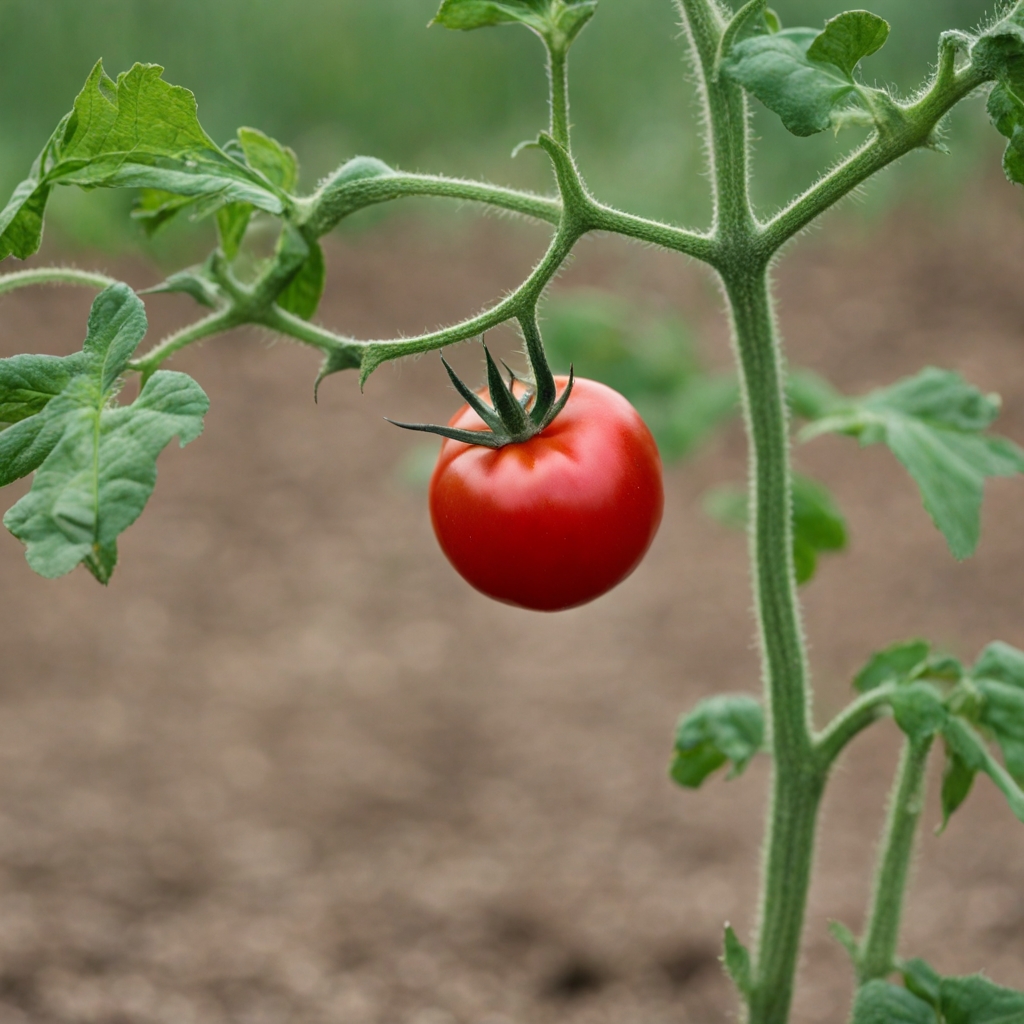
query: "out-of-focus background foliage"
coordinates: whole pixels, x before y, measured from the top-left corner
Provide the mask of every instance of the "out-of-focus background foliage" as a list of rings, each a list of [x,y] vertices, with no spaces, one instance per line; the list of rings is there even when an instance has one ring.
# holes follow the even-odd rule
[[[510,162],[513,145],[535,134],[544,119],[545,86],[539,42],[523,30],[508,28],[466,34],[426,28],[438,0],[177,0],[169,4],[148,0],[0,0],[0,187],[6,193],[19,180],[82,84],[92,64],[101,57],[112,74],[139,60],[163,64],[169,81],[190,87],[199,99],[201,119],[214,138],[225,140],[240,124],[256,125],[296,147],[304,163],[306,185],[354,153],[369,153],[406,168],[490,177],[503,182],[544,187],[548,178],[542,158],[531,150]],[[677,16],[671,0],[602,0],[601,11],[573,49],[573,117],[581,165],[599,196],[645,214],[699,220],[708,213],[690,84],[684,78]],[[940,30],[975,26],[993,6],[984,0],[873,0],[868,6],[893,24],[890,43],[866,64],[866,75],[908,91],[921,84],[934,57]],[[763,110],[755,123],[760,140],[755,194],[766,207],[783,201],[856,137],[793,139]],[[919,154],[871,188],[873,204],[907,192],[936,194],[998,145],[976,112],[953,119],[953,156]],[[123,196],[82,197],[61,191],[56,220],[73,241],[110,245],[126,236],[109,234],[128,198]],[[842,8],[832,0],[780,0],[775,4],[786,25],[818,25]]]

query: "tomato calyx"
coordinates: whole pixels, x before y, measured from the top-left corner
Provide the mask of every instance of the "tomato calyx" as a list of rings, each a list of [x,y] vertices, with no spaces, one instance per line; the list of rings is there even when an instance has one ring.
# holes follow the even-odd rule
[[[484,343],[490,406],[462,381],[442,355],[441,360],[455,389],[487,427],[483,430],[471,430],[439,425],[387,421],[405,429],[427,432],[468,444],[496,449],[530,440],[550,425],[566,405],[573,387],[574,378],[571,366],[567,385],[557,400],[554,380],[545,360],[542,365],[551,381],[539,381],[536,387],[530,386],[505,365],[509,378],[507,384]],[[518,394],[516,384],[525,385]]]

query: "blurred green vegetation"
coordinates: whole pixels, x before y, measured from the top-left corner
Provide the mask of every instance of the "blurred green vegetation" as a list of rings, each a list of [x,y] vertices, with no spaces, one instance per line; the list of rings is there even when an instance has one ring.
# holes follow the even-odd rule
[[[354,153],[368,153],[405,168],[482,176],[522,186],[547,187],[547,168],[536,150],[508,159],[514,144],[535,134],[544,121],[545,86],[540,43],[523,30],[506,27],[467,34],[426,27],[438,0],[144,0],[0,0],[0,186],[6,195],[25,172],[99,57],[114,75],[137,60],[164,64],[168,80],[196,92],[204,125],[217,140],[226,140],[240,123],[259,127],[297,148],[305,167],[305,186]],[[601,197],[641,213],[700,222],[708,211],[691,85],[686,78],[676,11],[671,0],[602,0],[600,12],[573,49],[573,118],[580,161],[592,186]],[[893,23],[891,41],[867,66],[867,74],[910,90],[926,77],[941,29],[972,27],[991,5],[982,0],[872,0],[870,7]],[[856,138],[794,139],[765,111],[758,111],[755,128],[759,139],[755,195],[764,206],[778,205]],[[904,172],[889,174],[871,192],[882,203],[905,192],[908,181],[919,197],[924,185],[944,188],[999,151],[977,103],[967,116],[958,114],[952,126],[954,157],[916,153]],[[83,243],[109,240],[110,216],[124,212],[126,197],[92,195],[84,199],[61,196],[55,214]],[[834,0],[776,0],[784,23],[817,25],[843,8]]]
[[[586,289],[553,294],[543,309],[545,346],[554,371],[565,375],[571,366],[578,376],[599,380],[629,398],[650,428],[666,462],[686,457],[721,424],[735,414],[739,405],[734,375],[708,372],[698,357],[690,330],[676,314],[652,313],[607,293]]]

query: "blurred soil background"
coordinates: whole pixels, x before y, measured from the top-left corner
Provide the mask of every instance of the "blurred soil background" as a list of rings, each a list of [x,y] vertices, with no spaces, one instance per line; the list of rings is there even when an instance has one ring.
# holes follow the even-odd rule
[[[245,330],[182,354],[173,365],[194,374],[213,399],[203,438],[162,456],[155,498],[121,543],[121,565],[106,591],[82,570],[54,583],[33,576],[15,539],[0,535],[0,1024],[709,1024],[734,1016],[734,1001],[717,960],[723,923],[752,928],[767,765],[695,793],[676,790],[665,775],[676,717],[706,694],[759,688],[744,543],[701,511],[708,489],[744,479],[745,443],[736,424],[667,475],[666,519],[648,559],[622,587],[586,608],[545,617],[494,604],[463,585],[436,548],[416,473],[422,443],[381,418],[443,421],[456,402],[435,357],[381,368],[361,396],[353,375],[331,377],[312,403],[316,354]],[[79,5],[0,1],[0,175],[15,183],[101,54],[112,72],[139,58],[168,64],[168,78],[196,89],[204,122],[217,139],[251,122],[297,146],[312,179],[357,151],[397,163],[547,187],[539,158],[505,156],[541,117],[543,79],[533,39],[512,30],[463,36],[423,30],[431,2],[344,3],[256,4],[101,0]],[[951,129],[961,157],[918,156],[793,249],[779,270],[780,317],[792,361],[855,393],[937,364],[1005,397],[999,430],[1024,443],[1024,222],[1020,198],[996,171],[998,142],[977,106]],[[828,437],[798,450],[799,467],[830,485],[851,522],[851,551],[824,561],[804,595],[821,722],[848,700],[850,678],[872,649],[919,634],[968,659],[995,637],[1024,647],[1024,526],[1019,481],[990,482],[978,556],[958,566],[923,511],[911,482],[887,452]],[[578,46],[575,114],[585,170],[600,194],[645,213],[700,217],[703,185],[668,3],[609,0]],[[411,332],[466,316],[519,282],[545,246],[545,229],[409,203],[395,216],[374,212],[328,240],[329,287],[319,319],[362,338]],[[935,774],[902,948],[953,974],[985,969],[997,982],[1024,987],[1024,831],[985,779],[939,838]],[[843,1022],[852,984],[844,953],[826,934],[830,918],[859,928],[899,737],[888,723],[858,741],[838,769],[825,807],[796,1022]],[[556,288],[605,287],[650,310],[683,316],[713,368],[729,365],[727,334],[710,277],[678,258],[613,239],[585,239]],[[42,260],[72,260],[146,287],[200,252],[193,228],[148,245],[123,228],[123,198],[62,193]],[[0,299],[0,355],[79,348],[91,295],[51,288]],[[977,22],[981,3],[877,0],[895,33],[877,68],[909,86],[930,61],[938,29]],[[759,115],[765,204],[778,202],[836,150],[834,140],[785,140]],[[192,316],[186,297],[148,298],[154,338]],[[813,0],[777,4],[786,22],[819,24],[832,7]],[[470,345],[451,354],[471,381],[482,371]],[[495,332],[495,345],[511,354],[515,338]]]
[[[402,467],[419,441],[383,422],[382,415],[438,421],[455,403],[435,358],[380,369],[361,397],[353,375],[331,377],[312,404],[316,354],[241,331],[176,359],[206,387],[213,402],[205,435],[185,451],[167,450],[152,505],[124,538],[121,564],[108,591],[82,571],[54,583],[32,576],[14,539],[2,541],[0,737],[0,1020],[7,1022],[338,1022],[362,1024],[496,1024],[500,1022],[708,1022],[727,1019],[734,1004],[716,959],[723,921],[751,926],[766,765],[727,785],[717,778],[698,793],[675,790],[665,776],[675,717],[705,694],[758,688],[743,541],[705,516],[700,499],[710,486],[743,479],[744,443],[737,425],[669,474],[666,519],[648,559],[622,587],[588,607],[548,617],[497,605],[469,590],[448,567],[432,538],[422,489],[405,482]],[[938,228],[916,213],[897,214],[870,237],[847,225],[805,242],[780,271],[781,316],[794,360],[857,392],[932,363],[954,368],[1005,397],[1004,432],[1024,440],[1023,225],[1018,198],[997,180],[971,195],[970,217]],[[1019,482],[990,483],[979,555],[957,566],[923,512],[910,481],[887,452],[829,437],[799,450],[799,465],[832,487],[851,522],[851,552],[826,560],[805,593],[821,720],[842,705],[851,676],[871,649],[920,633],[969,658],[995,636],[1024,646],[1024,536]],[[331,286],[321,318],[367,337],[412,330],[471,311],[520,279],[544,244],[543,230],[492,219],[440,240],[413,219],[328,248]],[[953,972],[983,968],[1008,985],[1024,982],[1024,830],[984,780],[941,839],[931,801],[903,948]],[[851,973],[825,930],[830,917],[858,927],[898,736],[886,723],[858,742],[837,773],[824,814],[798,1021],[843,1021]],[[700,269],[616,240],[586,240],[559,286],[598,285],[689,318],[711,362],[726,362],[727,342],[713,287]],[[77,349],[90,296],[69,289],[5,296],[0,309],[0,352]],[[189,299],[153,296],[148,303],[156,331],[178,323]],[[106,266],[139,287],[154,281],[153,270],[130,260]],[[476,351],[455,352],[471,381],[481,374]]]

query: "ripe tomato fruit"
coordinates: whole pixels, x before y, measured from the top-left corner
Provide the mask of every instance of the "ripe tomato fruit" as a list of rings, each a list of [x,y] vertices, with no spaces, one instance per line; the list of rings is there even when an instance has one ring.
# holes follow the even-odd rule
[[[452,565],[471,585],[496,600],[534,610],[556,611],[584,604],[609,591],[634,570],[650,546],[661,520],[664,500],[661,464],[655,440],[637,412],[621,394],[598,382],[577,377],[566,406],[549,426],[528,441],[493,449],[445,439],[430,483],[429,504],[436,537]],[[486,429],[479,417],[466,405],[456,413],[448,425],[463,429]],[[557,377],[558,394],[565,389],[567,378]]]

